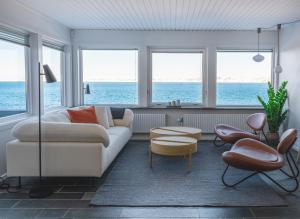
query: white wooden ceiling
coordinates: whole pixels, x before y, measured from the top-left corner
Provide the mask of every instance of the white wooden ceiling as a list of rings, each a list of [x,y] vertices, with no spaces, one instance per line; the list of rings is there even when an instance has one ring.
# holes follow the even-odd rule
[[[255,29],[258,27],[268,27],[276,24],[300,19],[300,0],[17,0],[20,4],[37,12],[53,19],[73,29],[100,29],[123,30],[246,30]]]

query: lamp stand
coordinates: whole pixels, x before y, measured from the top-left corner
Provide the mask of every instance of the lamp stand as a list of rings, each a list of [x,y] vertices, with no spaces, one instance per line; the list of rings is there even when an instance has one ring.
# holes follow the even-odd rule
[[[38,139],[39,157],[39,185],[32,187],[29,192],[29,197],[32,198],[44,198],[50,196],[53,192],[53,191],[49,186],[45,186],[43,185],[42,176],[42,145],[41,126],[41,80],[42,82],[41,77],[44,75],[41,71],[40,62],[38,68],[39,72],[38,89],[38,133],[39,141]]]

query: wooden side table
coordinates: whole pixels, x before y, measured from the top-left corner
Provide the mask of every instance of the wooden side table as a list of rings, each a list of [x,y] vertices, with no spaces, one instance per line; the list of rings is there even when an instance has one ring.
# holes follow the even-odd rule
[[[166,136],[164,137],[160,137],[152,138],[149,150],[149,155],[150,165],[151,169],[153,165],[153,154],[156,154],[166,156],[184,156],[184,157],[188,156],[188,170],[191,171],[192,167],[192,153],[198,152],[197,151],[197,139],[189,137],[173,136]]]

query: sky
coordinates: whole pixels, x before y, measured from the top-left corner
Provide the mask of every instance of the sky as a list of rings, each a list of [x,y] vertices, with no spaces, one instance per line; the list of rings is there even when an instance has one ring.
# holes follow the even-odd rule
[[[25,81],[25,50],[24,46],[0,40],[0,81]],[[61,78],[60,64],[61,60],[60,51],[43,46],[43,63],[49,65],[58,82]]]
[[[0,81],[25,81],[25,51],[24,46],[7,42],[2,40],[0,40]]]
[[[202,82],[202,53],[152,53],[152,78],[153,82]]]
[[[122,50],[83,50],[83,78],[84,82],[115,82],[137,82],[137,66],[138,52],[135,50],[128,51]],[[253,52],[218,52],[217,57],[217,82],[258,82],[265,83],[271,80],[271,68],[272,52],[262,52],[261,54],[265,56],[265,60],[260,63],[254,62],[252,58],[257,53]],[[202,53],[152,53],[152,78],[154,82],[202,82]]]
[[[137,82],[138,78],[137,72],[138,72],[138,50],[84,50],[82,52],[83,77],[83,81],[94,82],[94,81],[117,82]]]
[[[83,50],[83,82],[90,82],[97,81],[102,82],[137,82],[138,78],[138,50]],[[271,75],[271,67],[272,53],[262,53],[265,57],[264,61],[260,63],[253,62],[252,57],[257,53],[253,52],[249,53],[239,52],[217,52],[217,82],[265,82],[270,81]],[[202,82],[202,53],[152,53],[152,77],[154,82]],[[0,40],[0,81],[25,81],[25,61],[24,57],[25,52],[24,47],[19,45]],[[59,82],[60,80],[60,52],[43,46],[43,55],[44,63],[49,65]]]
[[[217,81],[220,82],[262,82],[266,83],[271,80],[272,52],[263,52],[261,53],[265,58],[263,62],[254,62],[252,58],[258,53],[255,52],[217,52]]]

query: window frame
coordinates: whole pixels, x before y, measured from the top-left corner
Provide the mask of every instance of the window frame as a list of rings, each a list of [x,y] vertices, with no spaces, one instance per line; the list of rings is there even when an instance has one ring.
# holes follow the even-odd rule
[[[140,95],[141,97],[140,90],[141,79],[140,74],[140,49],[136,47],[112,47],[114,48],[109,47],[101,48],[103,47],[98,48],[98,47],[94,48],[84,47],[80,47],[78,50],[78,60],[79,80],[78,88],[79,90],[79,101],[80,105],[89,106],[93,105],[100,106],[111,106],[132,107],[136,107],[140,106]],[[83,56],[82,52],[85,51],[95,51],[93,50],[112,51],[114,50],[119,51],[123,50],[128,51],[128,50],[132,51],[136,51],[137,53],[137,83],[137,87],[136,93],[137,103],[135,104],[120,104],[102,103],[88,104],[84,102],[84,91],[83,70]]]
[[[218,76],[217,68],[218,60],[217,56],[218,52],[257,52],[257,49],[253,49],[235,48],[225,48],[219,47],[217,48],[216,49],[216,55],[215,66],[216,70],[215,85],[216,89],[215,90],[215,108],[226,108],[241,109],[246,108],[244,109],[249,109],[254,108],[252,109],[264,108],[260,105],[237,105],[227,104],[225,105],[217,104],[217,74]],[[260,52],[271,52],[271,67],[270,71],[271,77],[271,83],[274,87],[275,81],[274,69],[275,55],[275,48],[273,47],[271,48],[260,49]]]
[[[181,102],[181,106],[184,107],[205,107],[207,102],[207,97],[208,99],[207,92],[208,87],[207,84],[207,68],[206,64],[207,62],[206,49],[202,48],[159,48],[151,47],[150,49],[149,47],[148,58],[149,62],[148,69],[149,75],[148,79],[148,83],[147,102],[149,107],[167,107],[169,103],[165,102],[152,102],[152,94],[153,90],[152,85],[153,83],[152,58],[153,53],[201,53],[202,55],[202,76],[201,74],[202,80],[202,96],[201,101],[200,103],[194,102]]]
[[[65,96],[65,85],[66,71],[65,73],[66,66],[65,57],[65,53],[64,49],[65,45],[62,45],[56,42],[51,41],[47,40],[42,40],[42,48],[45,47],[55,50],[59,52],[60,52],[60,79],[61,77],[60,86],[60,106],[56,106],[48,107],[48,108],[44,106],[44,111],[47,112],[54,111],[57,109],[59,109],[65,106],[65,101],[66,103]],[[43,99],[45,98],[45,94],[43,89]],[[46,64],[48,63],[44,63],[42,64]]]
[[[24,81],[25,85],[25,110],[19,112],[6,115],[3,116],[2,117],[0,113],[0,121],[5,121],[9,120],[13,118],[17,118],[22,117],[28,115],[30,108],[30,97],[29,99],[30,92],[28,92],[30,89],[30,85],[28,82],[29,78],[30,66],[30,48],[29,44],[24,43],[24,44],[17,42],[11,41],[13,40],[0,39],[1,40],[10,43],[20,46],[23,46],[24,48],[24,65],[25,77]],[[15,110],[7,110],[7,112],[15,112]],[[15,36],[15,32],[11,32],[12,36]],[[29,38],[27,35],[28,39],[24,39],[24,42],[27,42]],[[9,32],[4,32],[8,35],[9,35]],[[24,37],[26,37],[26,34],[24,34]],[[1,32],[1,27],[0,30]]]

